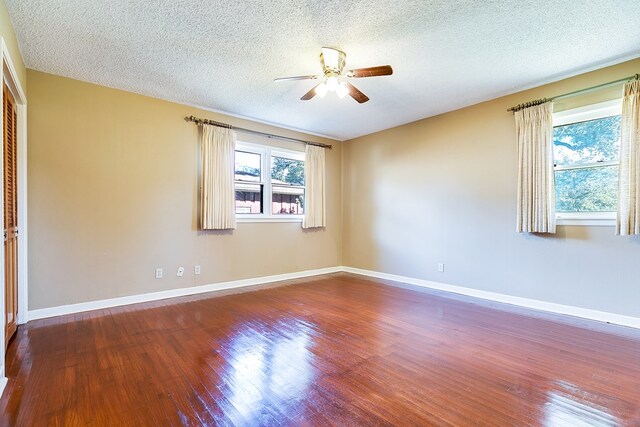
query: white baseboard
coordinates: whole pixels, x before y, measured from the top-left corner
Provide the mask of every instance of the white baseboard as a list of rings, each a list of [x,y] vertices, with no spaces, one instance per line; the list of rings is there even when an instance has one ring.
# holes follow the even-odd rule
[[[0,378],[0,397],[1,397],[8,383],[8,378],[3,376],[3,377]]]
[[[186,288],[181,288],[149,293],[114,298],[47,308],[32,310],[28,311],[28,321],[94,310],[152,301],[197,294],[253,286],[275,282],[338,272],[344,271],[342,266],[333,267],[275,275],[210,284]]]
[[[345,272],[404,283],[416,286],[464,295],[491,301],[504,303],[554,313],[636,328],[640,329],[640,318],[611,313],[514,296],[435,282],[403,276],[356,268],[343,266],[326,268],[276,275],[211,284],[115,298],[61,306],[28,311],[28,320],[33,320],[87,311],[190,295],[253,286],[281,281],[339,272]]]
[[[491,292],[419,279],[357,268],[347,267],[343,267],[344,272],[356,274],[382,279],[405,283],[416,286],[464,295],[487,300],[519,306],[559,314],[566,315],[598,321],[640,329],[640,318],[572,306],[565,305],[526,298]]]

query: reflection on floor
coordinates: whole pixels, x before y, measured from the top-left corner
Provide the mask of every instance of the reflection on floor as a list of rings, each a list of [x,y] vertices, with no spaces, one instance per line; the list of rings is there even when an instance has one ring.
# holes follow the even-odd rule
[[[640,425],[640,331],[535,312],[454,295],[395,286],[344,273],[297,281],[294,285],[220,296],[200,295],[36,321],[20,328],[7,356],[8,385],[0,402],[1,425],[412,425],[581,426]]]

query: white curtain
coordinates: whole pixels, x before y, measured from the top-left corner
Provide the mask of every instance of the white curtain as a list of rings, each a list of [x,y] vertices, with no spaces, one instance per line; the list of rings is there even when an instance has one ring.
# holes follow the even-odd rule
[[[230,129],[207,125],[202,125],[202,142],[201,146],[202,154],[201,212],[201,229],[208,230],[236,229],[234,179],[235,163],[234,165],[236,134]]]
[[[619,174],[617,219],[616,224],[616,235],[635,235],[640,234],[640,81],[636,80],[625,85],[622,106],[621,129],[621,140]]]
[[[326,204],[325,181],[325,149],[317,146],[307,145],[305,153],[305,182],[306,186],[304,216],[302,227],[307,228],[326,227]]]
[[[549,102],[519,110],[515,114],[518,145],[518,159],[517,232],[544,233],[556,233],[556,223],[553,151],[553,128],[552,103]]]

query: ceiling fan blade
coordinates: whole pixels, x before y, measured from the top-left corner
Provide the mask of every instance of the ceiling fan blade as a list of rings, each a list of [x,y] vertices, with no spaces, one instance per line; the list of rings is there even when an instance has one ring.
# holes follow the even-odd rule
[[[314,75],[308,75],[306,76],[298,76],[288,77],[278,78],[274,79],[274,82],[291,81],[303,80],[312,79],[312,80],[320,78],[322,76]]]
[[[316,94],[316,88],[320,85],[316,85],[304,95],[301,98],[301,100],[309,100],[313,98]]]
[[[384,66],[379,66],[364,68],[354,69],[346,71],[346,76],[355,78],[372,77],[378,76],[393,75],[393,68],[389,65],[382,65]]]
[[[349,90],[349,95],[359,103],[364,103],[368,101],[369,99],[367,96],[349,82],[345,82]]]

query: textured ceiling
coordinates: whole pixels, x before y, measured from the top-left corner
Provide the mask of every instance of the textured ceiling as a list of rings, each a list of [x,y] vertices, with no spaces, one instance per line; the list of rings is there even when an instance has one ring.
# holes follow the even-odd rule
[[[25,61],[29,68],[160,98],[207,108],[341,139],[347,139],[406,123],[571,75],[587,69],[640,56],[640,0],[513,0],[509,1],[469,0],[360,0],[296,1],[274,0],[252,1],[222,0],[211,2],[188,0],[5,0],[14,25]],[[392,64],[394,76],[352,80],[372,101],[360,105],[348,97],[340,101],[334,94],[304,102],[298,99],[315,84],[313,80],[273,84],[274,77],[319,73],[318,55],[322,46],[335,46],[347,52],[347,68]]]

